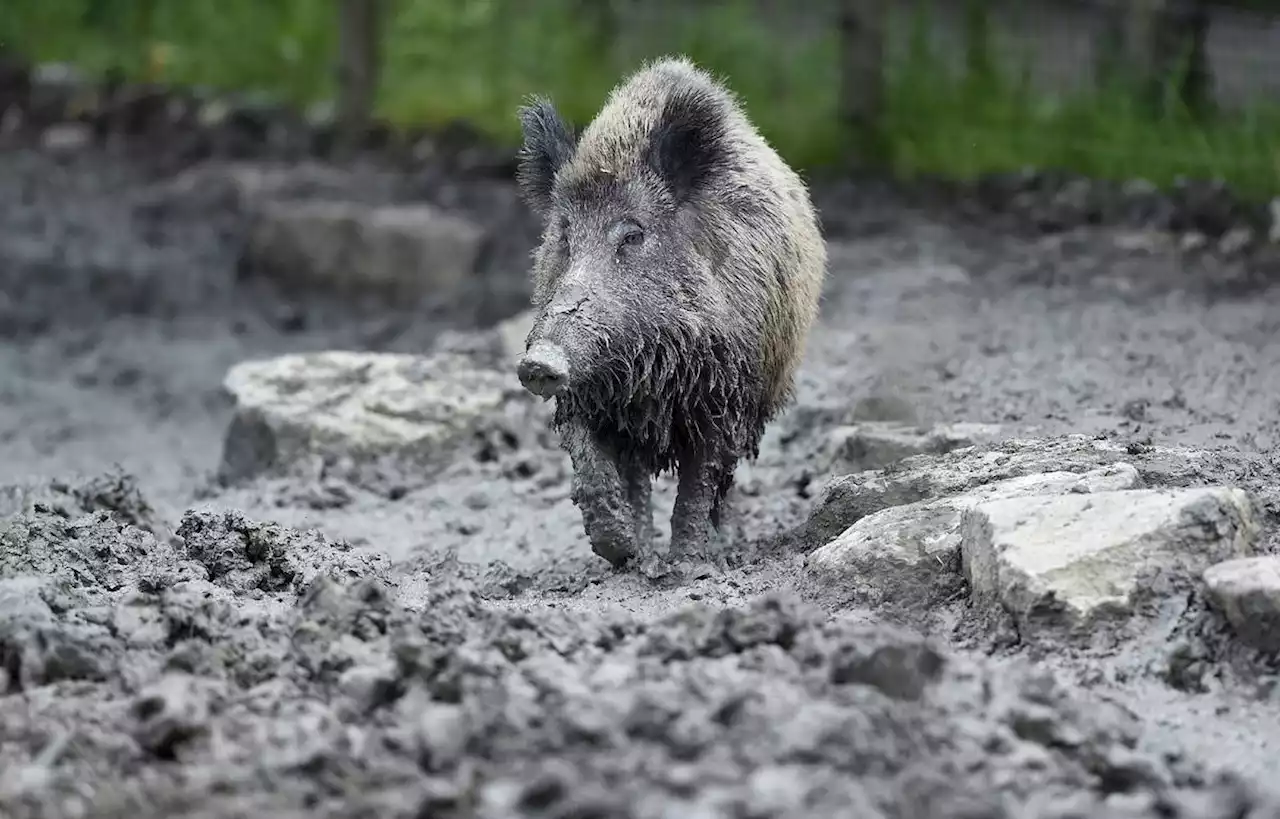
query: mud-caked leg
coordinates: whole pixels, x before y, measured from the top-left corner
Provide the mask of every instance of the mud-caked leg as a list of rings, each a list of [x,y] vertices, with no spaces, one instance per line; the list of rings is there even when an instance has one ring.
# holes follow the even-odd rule
[[[724,464],[697,454],[686,457],[680,464],[676,499],[674,504],[671,522],[672,533],[669,559],[674,563],[720,562],[712,552],[712,538],[716,528],[713,522],[713,511],[719,514],[717,499],[718,490],[724,479]]]
[[[714,550],[723,551],[733,544],[739,542],[745,533],[737,491],[729,479],[721,487],[722,496],[718,502],[713,503],[710,517],[714,533]],[[731,479],[733,466],[729,465],[727,474]]]
[[[599,444],[585,429],[575,427],[566,431],[563,442],[573,465],[571,498],[582,514],[585,531],[594,553],[608,561],[616,568],[623,567],[636,553],[636,524],[630,493],[618,461],[614,454]]]
[[[654,536],[652,494],[652,479],[647,467],[633,459],[626,459],[622,462],[621,474],[628,505],[631,511],[635,536],[636,558],[646,557],[652,552]]]

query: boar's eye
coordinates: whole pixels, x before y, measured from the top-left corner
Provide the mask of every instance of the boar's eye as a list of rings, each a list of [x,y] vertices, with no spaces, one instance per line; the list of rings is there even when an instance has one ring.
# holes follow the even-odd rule
[[[629,247],[635,247],[644,243],[645,233],[642,227],[634,222],[624,221],[614,227],[612,234],[620,252]]]

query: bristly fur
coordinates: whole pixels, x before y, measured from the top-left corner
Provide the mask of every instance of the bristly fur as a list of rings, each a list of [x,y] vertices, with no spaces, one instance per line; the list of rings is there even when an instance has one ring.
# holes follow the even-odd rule
[[[760,401],[761,391],[759,364],[741,342],[723,333],[696,332],[676,324],[657,324],[620,333],[613,344],[597,343],[598,363],[590,386],[557,399],[554,423],[559,430],[569,423],[582,423],[611,449],[656,475],[676,468],[686,453],[708,450],[714,459],[733,464],[740,458],[755,459],[764,426],[770,419]]]
[[[550,101],[543,97],[533,97],[517,111],[525,139],[519,152],[516,176],[517,186],[524,200],[540,214],[550,209],[552,188],[556,173],[572,158],[576,145],[576,137],[571,127],[563,120]]]

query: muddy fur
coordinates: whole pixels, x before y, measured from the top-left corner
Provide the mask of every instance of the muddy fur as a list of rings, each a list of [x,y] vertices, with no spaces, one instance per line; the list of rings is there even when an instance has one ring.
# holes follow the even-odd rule
[[[609,452],[656,475],[696,459],[712,472],[716,507],[730,489],[737,460],[756,457],[765,425],[791,400],[796,369],[816,313],[826,265],[825,245],[805,185],[756,131],[729,90],[685,58],[668,58],[649,63],[619,86],[579,137],[547,100],[538,98],[520,111],[525,137],[519,172],[522,195],[545,219],[544,239],[534,254],[534,303],[540,314],[529,339],[551,338],[563,345],[573,363],[569,389],[557,398],[556,425],[583,424]]]

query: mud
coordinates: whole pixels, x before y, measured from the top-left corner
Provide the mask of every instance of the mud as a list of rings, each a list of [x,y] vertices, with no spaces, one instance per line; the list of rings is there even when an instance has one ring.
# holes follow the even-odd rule
[[[885,201],[831,208],[832,275],[793,410],[769,431],[759,460],[738,470],[742,538],[731,545],[726,567],[658,585],[593,556],[571,497],[569,459],[536,424],[505,427],[437,475],[392,475],[374,489],[331,475],[220,485],[215,474],[231,412],[218,384],[232,363],[281,352],[330,348],[424,351],[444,329],[463,329],[486,310],[437,315],[281,293],[236,273],[243,214],[202,188],[166,191],[162,209],[153,204],[162,179],[145,165],[92,150],[59,159],[24,149],[0,154],[0,483],[0,815],[18,817],[478,816],[1278,817],[1280,692],[1275,661],[1243,651],[1194,589],[1151,589],[1159,626],[1147,638],[1095,649],[1022,641],[1000,617],[969,609],[962,592],[918,612],[854,608],[800,580],[804,545],[793,535],[834,466],[820,443],[836,425],[862,419],[995,423],[1022,437],[1084,432],[1133,445],[1182,444],[1210,451],[1195,470],[1148,466],[1150,482],[1239,485],[1257,494],[1266,516],[1265,550],[1276,551],[1280,292],[1225,298],[1213,283],[1231,279],[1231,265],[1100,227],[1032,239],[948,223]],[[521,293],[524,258],[514,248],[494,254],[482,293]],[[673,482],[655,483],[656,537],[665,539]]]

